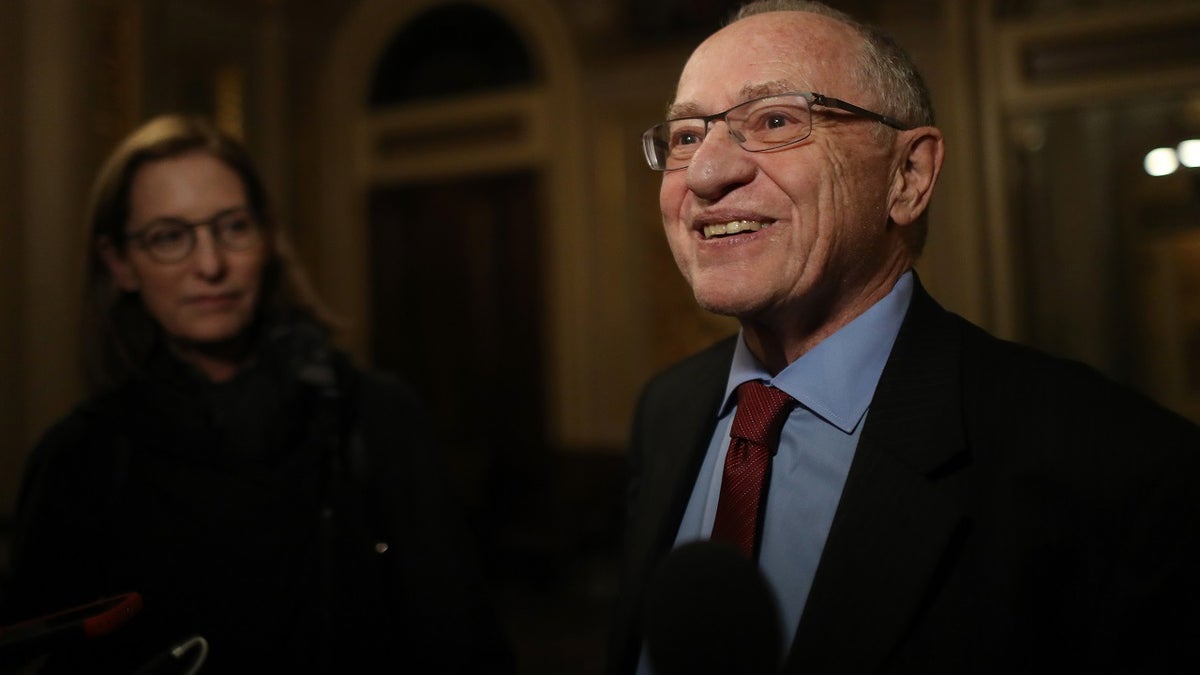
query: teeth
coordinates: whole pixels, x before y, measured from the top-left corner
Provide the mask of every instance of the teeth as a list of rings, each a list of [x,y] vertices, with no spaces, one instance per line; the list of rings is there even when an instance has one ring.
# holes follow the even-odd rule
[[[763,228],[770,226],[770,223],[763,223],[752,221],[740,220],[742,221],[732,221],[727,223],[707,225],[703,229],[703,234],[706,239],[722,236],[737,234],[743,232],[756,232]]]

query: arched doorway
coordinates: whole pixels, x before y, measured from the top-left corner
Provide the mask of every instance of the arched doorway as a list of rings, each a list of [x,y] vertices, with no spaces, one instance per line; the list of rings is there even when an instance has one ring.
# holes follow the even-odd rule
[[[416,15],[396,32],[378,61],[368,90],[372,148],[378,160],[367,181],[369,347],[374,365],[409,378],[423,395],[439,440],[471,514],[491,522],[480,523],[481,534],[493,533],[506,511],[535,480],[547,449],[545,414],[541,241],[547,218],[540,207],[541,179],[537,162],[503,147],[519,138],[526,121],[510,110],[482,117],[454,112],[459,105],[474,110],[482,99],[536,91],[541,77],[520,37],[502,17],[489,8],[462,2],[434,6]],[[496,157],[494,165],[481,168],[468,159],[460,168],[437,173],[389,169],[389,163],[425,162],[447,155]]]
[[[550,662],[556,657],[576,663],[581,659],[578,632],[559,640],[579,619],[563,620],[558,597],[529,598],[535,577],[550,579],[561,565],[552,552],[563,509],[546,509],[548,475],[571,441],[568,406],[585,406],[590,392],[578,368],[592,367],[586,309],[589,278],[584,190],[577,71],[567,32],[547,0],[479,0],[467,2],[364,0],[347,18],[335,38],[322,85],[322,207],[313,249],[324,295],[353,321],[348,343],[368,363],[400,372],[421,389],[473,520],[490,574],[503,593],[519,654],[545,662],[543,671],[527,659],[525,672],[562,672]],[[550,654],[554,642],[571,644],[570,653]],[[513,593],[523,600],[522,611],[514,611]],[[589,623],[587,641],[599,633]]]
[[[595,332],[580,307],[587,306],[595,256],[590,253],[583,144],[578,69],[567,29],[549,0],[475,0],[471,2],[364,0],[344,20],[333,41],[321,81],[320,215],[313,231],[314,266],[324,297],[350,320],[342,343],[365,361],[374,362],[372,330],[375,321],[368,261],[371,251],[367,224],[372,192],[382,185],[414,184],[512,172],[528,172],[538,186],[530,206],[539,222],[537,271],[540,279],[542,391],[556,393],[545,400],[545,434],[555,445],[570,445],[586,435],[593,389],[586,384],[595,360],[591,351]],[[394,41],[401,30],[415,25],[418,33],[450,45],[437,60]],[[502,31],[466,33],[460,24],[421,29],[421,21],[453,23],[465,12],[485,27],[506,26]],[[398,79],[377,80],[376,74],[387,62],[410,65]],[[516,47],[525,49],[527,63],[493,57],[498,53]],[[397,104],[372,107],[371,103],[395,94],[398,86],[407,99]],[[466,62],[458,51],[485,57]],[[447,83],[458,83],[459,92],[447,94]]]

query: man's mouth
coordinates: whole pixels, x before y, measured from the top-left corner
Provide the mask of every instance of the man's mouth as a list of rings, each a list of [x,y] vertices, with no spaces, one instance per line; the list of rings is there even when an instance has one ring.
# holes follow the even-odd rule
[[[738,220],[725,223],[717,223],[704,226],[702,231],[704,239],[712,239],[744,233],[756,232],[764,228],[769,227],[773,223],[742,220]]]

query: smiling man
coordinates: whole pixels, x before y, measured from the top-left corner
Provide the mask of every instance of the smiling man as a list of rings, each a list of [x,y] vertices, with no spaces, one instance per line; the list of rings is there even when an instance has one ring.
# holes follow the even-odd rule
[[[782,647],[766,660],[789,672],[1028,672],[1048,670],[1142,672],[1177,665],[1200,634],[1196,569],[1200,568],[1200,428],[1087,368],[996,339],[935,303],[912,270],[926,237],[926,212],[943,163],[944,145],[924,83],[907,55],[881,33],[821,4],[772,0],[751,3],[694,51],[683,70],[667,120],[647,130],[642,139],[647,162],[663,175],[659,203],[669,246],[700,307],[739,319],[742,331],[652,379],[639,402],[631,443],[631,481],[625,575],[610,652],[611,673],[743,672],[734,643],[706,626],[749,622],[696,587],[683,605],[659,571],[673,550],[698,540],[729,547],[760,572],[777,603],[763,610]]]

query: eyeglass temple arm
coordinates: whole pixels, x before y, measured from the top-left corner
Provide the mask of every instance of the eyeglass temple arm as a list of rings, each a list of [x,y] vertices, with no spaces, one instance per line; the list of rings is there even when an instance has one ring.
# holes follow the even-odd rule
[[[899,130],[909,130],[914,128],[893,118],[868,110],[839,99],[812,92],[813,103],[822,106],[844,110],[879,122]]]

